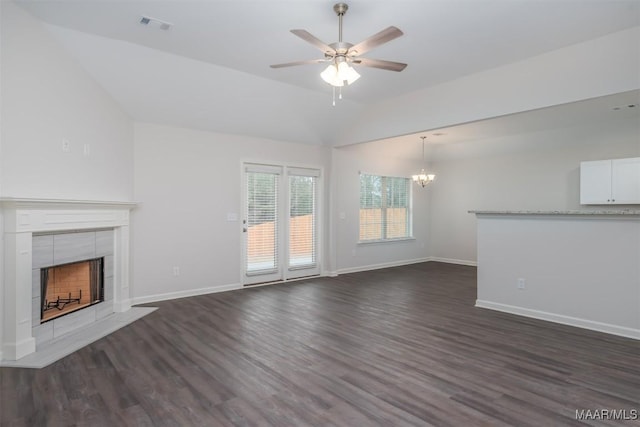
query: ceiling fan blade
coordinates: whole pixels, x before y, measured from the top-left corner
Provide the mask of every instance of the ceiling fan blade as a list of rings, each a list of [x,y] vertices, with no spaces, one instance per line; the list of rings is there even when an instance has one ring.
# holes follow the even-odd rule
[[[270,65],[271,68],[281,68],[293,66],[303,65],[328,62],[327,61],[329,60],[323,59],[314,59],[310,60],[304,60],[291,62],[287,63],[277,64]]]
[[[317,48],[324,53],[332,53],[336,51],[328,45],[317,38],[305,30],[301,29],[294,29],[290,31],[292,33],[313,45]]]
[[[363,58],[354,58],[351,62],[359,65],[387,70],[392,71],[400,72],[406,68],[407,64],[403,63],[375,59]]]
[[[349,50],[349,54],[358,55],[363,54],[376,47],[380,45],[388,42],[403,35],[402,31],[396,27],[391,26],[368,38],[353,46]]]

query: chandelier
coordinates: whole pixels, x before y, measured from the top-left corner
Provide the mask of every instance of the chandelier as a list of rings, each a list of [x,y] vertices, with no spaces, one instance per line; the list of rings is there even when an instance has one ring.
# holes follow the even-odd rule
[[[423,166],[419,174],[412,175],[412,180],[417,184],[424,188],[427,185],[432,182],[435,178],[435,174],[426,174]],[[423,165],[425,165],[425,141],[426,137],[422,135],[422,157]]]

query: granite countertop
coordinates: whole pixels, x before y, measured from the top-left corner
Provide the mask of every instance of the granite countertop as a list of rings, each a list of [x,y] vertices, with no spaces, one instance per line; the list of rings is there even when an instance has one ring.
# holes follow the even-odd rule
[[[580,215],[584,216],[593,215],[640,215],[640,209],[622,209],[618,210],[610,209],[604,209],[602,210],[579,210],[557,211],[524,210],[470,210],[469,213],[480,215],[486,214],[487,215]]]

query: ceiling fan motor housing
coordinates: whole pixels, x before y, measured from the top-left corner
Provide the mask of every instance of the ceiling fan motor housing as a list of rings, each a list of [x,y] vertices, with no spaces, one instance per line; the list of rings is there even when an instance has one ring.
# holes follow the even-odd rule
[[[348,5],[345,3],[336,3],[333,8],[337,15],[344,15],[348,9]]]
[[[334,54],[337,54],[337,56],[342,56],[346,55],[348,51],[353,45],[353,44],[345,42],[338,42],[328,45],[331,47],[335,50],[335,53],[331,51],[331,56],[334,56]]]

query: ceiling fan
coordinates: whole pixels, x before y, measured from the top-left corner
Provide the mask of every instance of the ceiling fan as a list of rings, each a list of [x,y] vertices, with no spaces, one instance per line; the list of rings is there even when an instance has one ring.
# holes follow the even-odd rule
[[[320,59],[305,60],[271,65],[271,68],[280,68],[300,65],[320,63],[329,63],[328,67],[320,74],[324,81],[335,87],[341,87],[355,82],[360,76],[355,69],[348,65],[353,64],[399,72],[408,65],[403,63],[361,57],[361,55],[379,46],[403,35],[401,30],[393,26],[387,28],[356,44],[347,43],[342,41],[342,29],[343,17],[348,9],[348,5],[344,3],[336,3],[333,8],[339,19],[339,33],[338,42],[327,44],[317,38],[304,29],[295,29],[291,32],[314,46],[324,53],[324,58]]]

